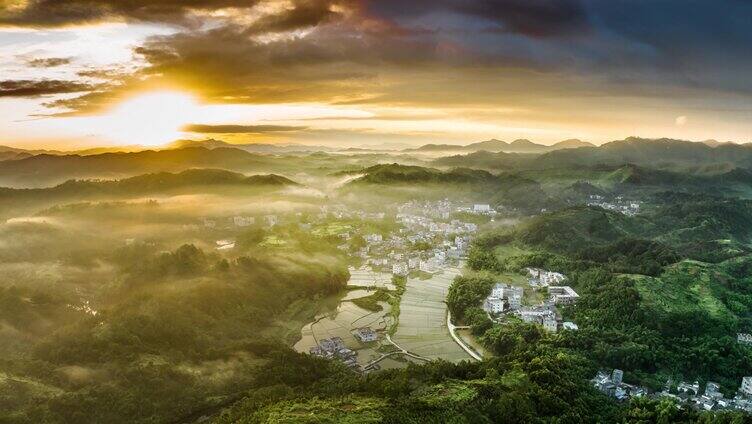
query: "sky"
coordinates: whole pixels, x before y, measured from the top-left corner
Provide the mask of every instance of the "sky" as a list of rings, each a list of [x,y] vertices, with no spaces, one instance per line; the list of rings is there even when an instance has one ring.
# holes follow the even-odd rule
[[[748,142],[752,133],[752,1],[737,0],[285,0],[0,0],[0,144],[26,148],[78,149],[99,146],[162,145],[177,139],[214,138],[236,143],[297,143],[336,146],[391,147],[438,143],[464,144],[492,138],[510,141],[523,137],[546,145],[573,137],[598,144],[631,136]]]

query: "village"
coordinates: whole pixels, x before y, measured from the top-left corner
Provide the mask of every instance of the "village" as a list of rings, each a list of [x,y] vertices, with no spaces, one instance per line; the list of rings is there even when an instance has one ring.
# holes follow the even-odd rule
[[[570,286],[560,285],[566,281],[566,277],[561,273],[535,268],[527,268],[529,287],[534,291],[548,296],[544,301],[533,305],[525,304],[523,287],[500,283],[495,284],[483,304],[483,308],[494,321],[502,322],[504,318],[512,316],[520,319],[525,322],[539,324],[547,331],[556,332],[562,329],[571,330],[578,330],[577,324],[569,321],[563,321],[562,316],[557,306],[573,304],[578,300],[579,296]]]
[[[608,200],[602,195],[593,194],[588,197],[587,205],[600,207],[607,210],[618,212],[627,216],[635,216],[640,212],[641,204],[639,201],[625,199],[623,196],[615,196],[612,200]]]
[[[452,218],[452,214],[461,213],[481,215],[491,218],[498,213],[487,204],[459,205],[445,199],[437,202],[425,202],[411,201],[397,206],[394,218],[396,230],[387,234],[375,232],[360,234],[355,231],[344,231],[338,234],[342,243],[337,247],[352,259],[351,274],[361,280],[378,279],[380,275],[389,275],[393,278],[420,277],[427,278],[461,266],[462,260],[466,258],[473,234],[479,229],[477,224]],[[393,342],[385,328],[365,326],[352,328],[350,332],[351,340],[345,340],[340,336],[317,340],[317,344],[309,348],[309,353],[320,357],[339,360],[352,369],[364,372],[379,369],[377,361],[396,352],[415,360],[428,360],[427,358],[410,352]],[[371,213],[349,209],[339,205],[322,207],[319,219],[324,220],[336,219],[383,220],[387,217],[385,213]],[[353,346],[378,349],[380,340],[394,350],[383,354],[376,360],[364,364],[357,361],[358,354]],[[353,249],[353,240],[361,236],[364,242],[358,249]],[[369,286],[369,290],[377,289],[378,285]],[[452,343],[447,334],[448,343]]]
[[[661,391],[652,393],[645,387],[629,384],[623,381],[624,372],[619,369],[615,369],[610,372],[599,371],[591,381],[594,387],[603,393],[620,401],[625,401],[631,398],[650,396],[654,398],[670,398],[678,404],[685,405],[698,410],[710,411],[727,410],[743,410],[747,412],[752,412],[752,376],[743,377],[741,384],[734,398],[726,398],[721,391],[718,383],[710,381],[706,383],[703,391],[700,390],[700,385],[698,381],[691,383],[681,381],[674,387],[672,380],[668,380]]]
[[[325,205],[305,223],[296,224],[303,230],[316,232],[318,228],[340,221],[382,222],[393,219],[393,232],[361,231],[355,226],[336,227],[335,235],[341,241],[336,247],[350,258],[350,271],[369,293],[379,289],[394,290],[393,278],[439,275],[448,269],[458,269],[466,259],[472,238],[479,228],[478,224],[455,218],[458,214],[482,216],[492,222],[499,212],[487,204],[460,204],[445,199],[437,202],[411,201],[398,205],[393,213],[363,211],[340,205]],[[580,296],[567,283],[567,276],[555,271],[530,267],[525,269],[525,282],[500,281],[494,285],[482,303],[482,308],[493,321],[503,323],[510,318],[540,325],[547,332],[578,331],[577,323],[563,319],[561,308],[576,303]],[[402,355],[409,361],[426,361],[430,358],[412,353],[395,343],[383,318],[361,326],[356,324],[346,332],[316,340],[306,351],[311,355],[339,361],[356,372],[365,373],[378,370],[384,359]],[[716,383],[707,382],[702,392],[698,382],[691,383],[681,382],[673,388],[670,380],[661,392],[651,392],[648,388],[623,382],[623,370],[615,369],[609,372],[599,371],[591,382],[596,389],[619,401],[642,396],[672,399],[681,404],[700,410],[742,409],[752,413],[752,377],[745,377],[736,396],[730,399],[724,397]],[[228,218],[205,218],[199,226],[206,229],[227,228],[242,228],[258,225],[270,230],[285,222],[286,216],[264,215],[259,217],[235,216]],[[639,212],[639,203],[618,198],[611,202],[592,196],[589,204],[629,215]],[[235,241],[229,238],[216,240],[216,250],[234,249]],[[738,334],[739,344],[752,345],[752,334]],[[366,361],[362,356],[362,352],[372,352]]]

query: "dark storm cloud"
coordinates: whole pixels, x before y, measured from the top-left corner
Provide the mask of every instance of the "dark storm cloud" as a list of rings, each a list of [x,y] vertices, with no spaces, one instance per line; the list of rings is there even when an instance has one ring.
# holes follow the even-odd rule
[[[120,19],[159,22],[186,23],[185,19],[190,12],[196,10],[214,10],[233,7],[238,8],[249,8],[257,4],[259,0],[161,0],[157,1],[149,0],[31,0],[23,7],[15,6],[9,2],[0,2],[0,24],[36,27],[49,27],[81,24]]]
[[[283,32],[297,29],[317,26],[318,24],[332,20],[341,17],[339,13],[332,10],[332,3],[344,3],[330,0],[299,0],[295,2],[294,7],[282,13],[266,16],[253,23],[248,30],[249,33]]]
[[[146,64],[139,71],[122,73],[90,69],[80,76],[98,75],[109,83],[108,89],[50,103],[80,111],[97,109],[118,98],[118,93],[162,85],[195,91],[208,102],[257,103],[309,101],[343,104],[372,103],[405,104],[464,103],[492,104],[501,94],[506,99],[540,90],[543,96],[583,96],[583,81],[587,81],[587,96],[629,95],[650,96],[657,89],[675,88],[678,96],[687,91],[724,91],[747,95],[752,94],[752,57],[746,52],[752,41],[752,2],[729,0],[714,2],[690,0],[295,0],[279,8],[259,8],[276,11],[250,21],[239,19],[213,23],[211,31],[188,25],[175,34],[150,38],[134,51]],[[169,22],[186,22],[191,11],[255,6],[259,0],[195,0],[191,1],[101,0],[35,0],[24,8],[0,15],[0,22],[42,26],[98,21],[114,18]],[[303,28],[309,30],[294,36],[268,37]]]
[[[450,57],[435,40],[415,38],[395,40],[388,32],[370,32],[363,35],[349,25],[332,24],[325,29],[318,29],[304,37],[283,38],[272,41],[260,41],[248,36],[246,27],[240,26],[226,26],[208,31],[192,31],[151,38],[134,51],[148,64],[133,76],[112,85],[115,91],[140,88],[152,88],[161,84],[194,91],[210,102],[227,103],[248,103],[343,100],[364,95],[364,91],[377,90],[380,83],[375,77],[387,68],[420,67],[440,56]],[[100,107],[110,93],[98,92],[77,98],[61,100],[50,105],[88,111]]]
[[[191,124],[182,128],[182,131],[189,132],[209,134],[257,134],[281,132],[287,132],[304,130],[308,127],[302,126],[265,125],[216,125]]]
[[[46,95],[74,93],[94,90],[96,88],[91,85],[73,81],[51,80],[6,80],[0,82],[0,97],[34,97]]]
[[[37,58],[26,61],[30,67],[39,68],[48,68],[61,66],[70,64],[73,58]]]
[[[419,0],[407,2],[400,0],[374,0],[367,3],[370,10],[377,15],[397,20],[442,12],[454,13],[487,22],[493,25],[492,29],[536,37],[560,36],[587,33],[589,26],[586,9],[579,0]]]

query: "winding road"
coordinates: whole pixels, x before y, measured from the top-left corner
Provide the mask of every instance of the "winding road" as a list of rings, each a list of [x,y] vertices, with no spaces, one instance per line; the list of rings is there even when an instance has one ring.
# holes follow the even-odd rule
[[[447,308],[447,327],[449,330],[451,336],[458,345],[473,358],[478,361],[482,361],[483,357],[478,353],[470,347],[465,344],[459,337],[456,333],[456,329],[468,329],[470,326],[456,326],[452,323],[451,318],[451,313]]]

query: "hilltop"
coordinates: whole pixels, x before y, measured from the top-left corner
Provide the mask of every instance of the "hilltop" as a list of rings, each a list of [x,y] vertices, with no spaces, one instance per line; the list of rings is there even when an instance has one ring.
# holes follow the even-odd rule
[[[361,184],[365,183],[376,184],[424,183],[467,183],[490,182],[496,179],[496,177],[485,171],[462,168],[456,168],[449,171],[441,171],[436,169],[417,166],[408,166],[394,163],[388,164],[377,165],[367,168],[362,171],[364,175],[354,180],[349,184]]]
[[[689,171],[715,174],[729,171],[738,168],[752,168],[752,146],[728,143],[711,144],[671,139],[648,139],[631,137],[626,139],[614,141],[598,146],[581,146],[577,148],[565,148],[534,154],[517,154],[485,151],[439,158],[432,162],[437,166],[461,166],[492,170],[513,169],[547,169],[589,167],[606,165],[615,166],[629,164],[658,169]],[[565,145],[570,145],[576,141],[567,141]]]
[[[552,145],[546,145],[538,144],[526,139],[518,139],[511,142],[507,142],[496,139],[489,140],[463,145],[439,144],[427,144],[414,149],[405,149],[404,152],[475,152],[484,151],[498,153],[498,152],[517,153],[541,153],[555,150],[576,148],[583,147],[595,147],[593,144],[576,139],[570,139],[559,142]]]
[[[163,172],[143,175],[117,180],[69,180],[61,184],[47,188],[24,189],[0,188],[0,200],[5,207],[0,215],[4,216],[9,213],[21,213],[14,208],[21,208],[22,211],[30,211],[61,202],[119,199],[134,196],[180,193],[185,192],[196,193],[221,190],[229,188],[238,189],[263,189],[267,190],[300,185],[285,177],[273,174],[248,176],[238,173],[215,169],[193,169],[177,173]]]

